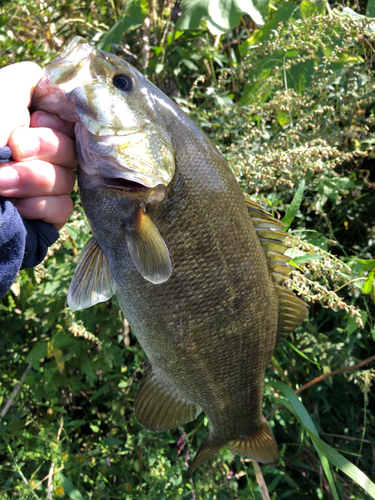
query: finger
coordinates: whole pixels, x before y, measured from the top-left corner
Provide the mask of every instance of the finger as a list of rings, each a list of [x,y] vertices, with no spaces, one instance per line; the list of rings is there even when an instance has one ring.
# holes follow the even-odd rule
[[[35,128],[36,127],[40,127],[49,128],[61,133],[73,139],[74,139],[74,122],[68,122],[58,117],[59,116],[52,115],[43,111],[36,111],[31,115],[30,126]]]
[[[73,203],[71,198],[67,195],[62,195],[60,196],[38,197],[12,200],[12,201],[18,210],[21,216],[26,219],[41,219],[54,225],[59,230],[66,222],[73,209]]]
[[[27,109],[30,105],[32,94],[36,85],[45,72],[36,64],[32,62],[22,62],[5,67],[0,70],[0,106],[1,112],[0,135],[0,147],[7,145],[9,137],[13,130],[20,126],[28,126],[30,117]]]
[[[70,193],[74,187],[75,177],[74,171],[70,168],[66,168],[46,162],[37,160],[22,163],[16,162],[9,162],[0,168],[0,196],[23,198],[28,197],[42,196],[61,195]]]
[[[65,167],[76,168],[78,165],[76,157],[74,141],[65,135],[48,128],[18,128],[10,136],[8,144],[12,152],[12,156],[15,161],[23,161],[37,158],[40,160],[51,162]]]
[[[6,146],[13,131],[19,127],[29,127],[30,120],[30,116],[29,112],[27,108],[19,108],[16,106],[12,106],[9,102],[9,105],[5,104],[1,109],[0,134],[0,147]]]

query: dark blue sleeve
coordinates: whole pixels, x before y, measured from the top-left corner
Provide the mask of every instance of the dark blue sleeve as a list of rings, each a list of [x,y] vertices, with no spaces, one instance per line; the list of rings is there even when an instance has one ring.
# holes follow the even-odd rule
[[[36,266],[43,260],[47,252],[49,246],[53,244],[59,237],[59,233],[53,225],[40,220],[26,220],[22,219],[14,205],[6,198],[0,196],[0,299],[4,296],[16,278],[19,270]],[[12,160],[10,147],[6,146],[0,148],[0,163],[5,163]]]
[[[53,225],[40,220],[23,220],[14,206],[7,198],[0,197],[0,299],[4,296],[14,281],[20,269],[36,266],[42,261],[46,254],[49,246],[53,244],[59,237],[59,233]]]

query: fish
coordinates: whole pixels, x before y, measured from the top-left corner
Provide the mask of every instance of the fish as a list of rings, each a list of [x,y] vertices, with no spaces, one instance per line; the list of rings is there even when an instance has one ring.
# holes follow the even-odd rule
[[[92,236],[81,252],[68,294],[68,303],[73,311],[86,308],[116,295],[122,310],[147,357],[146,364],[134,405],[135,417],[145,429],[160,432],[191,422],[203,411],[210,421],[208,434],[189,466],[187,473],[190,478],[196,468],[226,445],[233,452],[270,465],[279,461],[278,447],[270,427],[262,413],[265,371],[276,346],[306,318],[307,308],[304,302],[285,286],[289,272],[285,226],[242,192],[231,170],[215,145],[181,109],[129,63],[112,54],[94,48],[81,37],[75,37],[61,54],[44,68],[45,74],[34,90],[31,109],[40,109],[75,123],[76,150],[79,164],[78,181],[83,208],[91,226]]]

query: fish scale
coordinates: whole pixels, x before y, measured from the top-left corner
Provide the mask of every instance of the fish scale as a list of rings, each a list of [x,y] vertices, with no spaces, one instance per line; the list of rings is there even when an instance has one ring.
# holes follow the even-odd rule
[[[80,163],[78,178],[82,203],[92,229],[92,237],[82,251],[68,294],[68,303],[74,311],[107,299],[115,293],[125,316],[148,358],[135,403],[135,415],[140,424],[153,431],[162,431],[193,421],[201,411],[205,412],[210,423],[209,433],[189,467],[189,476],[205,460],[225,446],[235,452],[266,463],[278,462],[278,448],[270,428],[261,412],[265,372],[276,344],[292,332],[306,316],[306,305],[283,287],[288,271],[282,224],[254,202],[245,198],[225,160],[204,133],[171,101],[129,64],[114,56],[95,49],[77,36],[61,56],[45,68],[46,75],[37,86],[33,98],[33,106],[76,122],[77,155]]]

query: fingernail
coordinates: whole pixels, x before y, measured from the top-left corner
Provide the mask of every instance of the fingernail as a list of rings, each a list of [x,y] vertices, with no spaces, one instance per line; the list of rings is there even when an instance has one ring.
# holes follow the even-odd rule
[[[17,184],[19,180],[19,175],[17,170],[11,167],[2,167],[4,168],[0,168],[0,191],[5,191],[9,189],[14,188]]]
[[[36,123],[34,126],[49,128],[55,129],[55,128],[59,126],[60,120],[53,116],[40,111],[37,115],[36,119]]]
[[[29,158],[37,155],[40,149],[40,141],[39,137],[35,136],[33,136],[27,135],[29,136],[25,137],[17,144],[19,153],[22,158]]]

